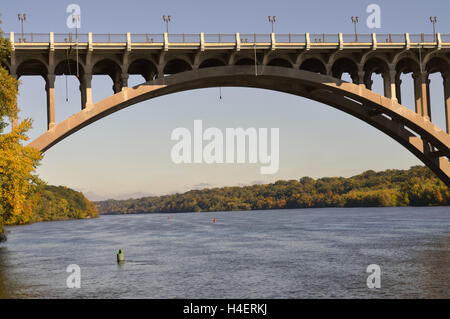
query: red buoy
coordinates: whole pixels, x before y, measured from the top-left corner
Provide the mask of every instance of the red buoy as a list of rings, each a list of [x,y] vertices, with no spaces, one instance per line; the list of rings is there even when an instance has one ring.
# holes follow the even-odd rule
[[[214,219],[213,222],[216,223],[216,219]]]

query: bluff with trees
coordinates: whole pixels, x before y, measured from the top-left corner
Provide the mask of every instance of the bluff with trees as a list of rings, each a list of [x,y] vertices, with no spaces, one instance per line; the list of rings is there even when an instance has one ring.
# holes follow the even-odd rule
[[[101,214],[164,213],[247,210],[323,207],[369,207],[450,205],[450,189],[426,167],[415,166],[407,170],[389,170],[377,172],[371,170],[349,178],[339,177],[328,177],[316,179],[309,177],[304,177],[298,180],[280,181],[270,184],[239,187],[229,187],[194,190],[181,194],[147,197],[139,199],[119,200],[108,200],[95,203]]]

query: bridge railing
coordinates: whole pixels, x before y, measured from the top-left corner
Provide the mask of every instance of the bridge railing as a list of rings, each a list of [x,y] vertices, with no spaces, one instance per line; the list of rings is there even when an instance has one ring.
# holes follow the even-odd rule
[[[134,43],[163,43],[164,41],[164,34],[150,34],[146,33],[148,34],[131,34],[131,42]]]
[[[277,43],[306,43],[306,34],[275,34],[275,39]]]
[[[271,43],[271,34],[240,34],[240,39],[241,43]]]
[[[406,38],[405,34],[377,34],[376,36],[377,42],[382,43],[404,43],[406,42]]]
[[[236,35],[234,34],[205,34],[204,37],[205,43],[235,43],[236,41]]]
[[[50,37],[49,33],[15,33],[14,43],[50,43]],[[79,43],[85,43],[89,42],[89,35],[85,33],[76,35],[75,33],[54,33],[54,43],[75,43],[77,38]],[[92,36],[92,43],[127,43],[127,34],[98,34],[94,33]],[[130,34],[132,43],[165,43],[164,34],[135,34]],[[200,34],[168,34],[168,43],[201,43],[201,38]],[[335,44],[340,43],[339,34],[317,34],[313,33],[309,35],[310,44],[317,44],[322,43],[329,44]],[[239,34],[241,43],[272,43],[272,34]],[[204,43],[236,43],[236,34],[204,34]],[[275,34],[275,41],[278,43],[307,43],[306,34]],[[373,34],[342,34],[342,43],[372,43]],[[406,44],[406,34],[375,34],[378,43],[395,43]],[[429,34],[409,34],[410,43],[420,43],[437,44],[437,35]],[[441,34],[441,41],[445,43],[450,43],[450,34]]]
[[[432,43],[437,42],[436,37],[432,34],[414,34],[410,35],[410,41],[413,43]]]
[[[370,34],[343,34],[343,42],[346,43],[371,43],[372,41],[372,35]]]
[[[168,41],[174,43],[200,43],[200,34],[168,34]]]
[[[46,43],[50,42],[50,34],[48,33],[26,33],[22,34],[20,33],[16,33],[17,37],[15,42],[24,43]]]
[[[95,43],[126,43],[127,41],[127,35],[125,34],[113,34],[107,33],[109,34],[92,34],[92,41]]]
[[[78,35],[74,33],[55,33],[54,36],[54,42],[59,43],[77,43],[77,39],[79,43],[86,43],[89,41],[88,36],[88,34],[78,34]]]
[[[310,42],[313,43],[339,43],[339,34],[310,34]]]

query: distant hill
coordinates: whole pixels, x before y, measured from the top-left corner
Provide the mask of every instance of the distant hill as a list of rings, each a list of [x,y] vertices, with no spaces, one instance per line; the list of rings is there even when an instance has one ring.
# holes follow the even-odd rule
[[[422,166],[415,166],[407,170],[388,170],[377,172],[370,170],[358,175],[349,178],[337,177],[328,177],[316,179],[305,177],[298,180],[280,181],[273,183],[239,187],[228,187],[197,190],[192,190],[182,194],[146,197],[138,199],[122,200],[111,200],[95,202],[100,214],[164,213],[216,211],[273,209],[321,207],[366,207],[450,205],[450,192],[448,187],[427,168]]]

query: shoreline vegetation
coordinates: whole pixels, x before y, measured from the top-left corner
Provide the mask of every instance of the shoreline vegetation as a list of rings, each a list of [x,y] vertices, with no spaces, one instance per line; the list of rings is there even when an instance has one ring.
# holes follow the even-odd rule
[[[13,218],[5,221],[5,226],[21,225],[39,222],[54,221],[77,219],[93,218],[98,217],[98,208],[81,193],[64,186],[39,185],[27,199],[22,213],[19,218]]]
[[[450,189],[425,166],[414,166],[407,170],[399,170],[393,169],[377,172],[370,170],[355,176],[347,178],[339,177],[327,177],[316,179],[309,177],[304,177],[298,180],[278,181],[274,183],[247,186],[215,188],[189,191],[185,193],[160,196],[143,197],[139,199],[95,201],[99,214],[175,213],[188,212],[205,212],[305,208],[342,207],[385,207],[408,206],[445,206],[450,205]]]

